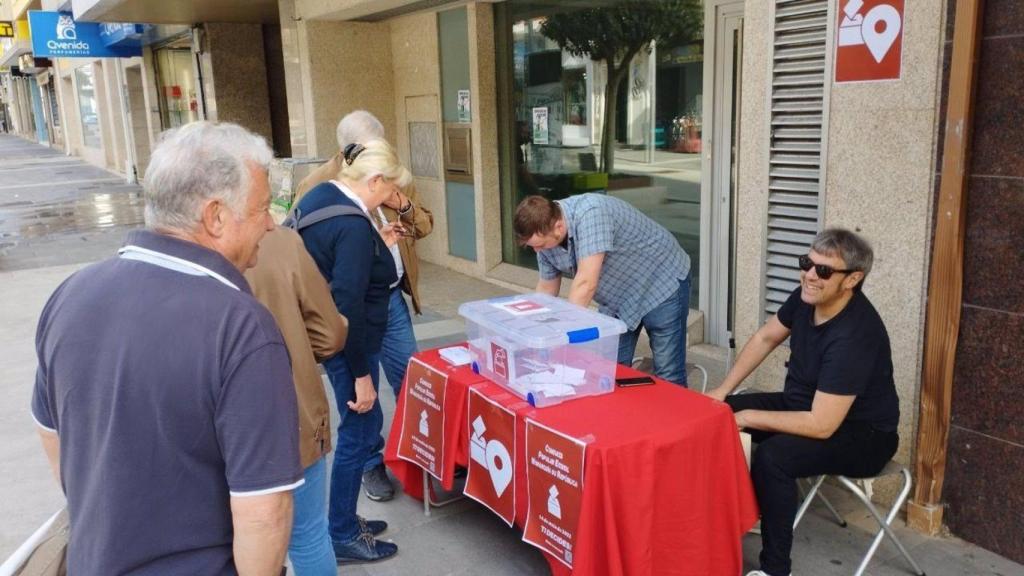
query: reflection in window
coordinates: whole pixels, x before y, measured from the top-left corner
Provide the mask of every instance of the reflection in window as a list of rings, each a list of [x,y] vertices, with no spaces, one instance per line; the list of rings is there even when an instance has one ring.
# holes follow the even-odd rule
[[[156,63],[158,96],[160,107],[162,128],[169,129],[199,120],[199,107],[196,84],[193,72],[193,55],[190,48],[162,48],[154,51],[154,59]]]
[[[102,147],[97,102],[94,81],[93,65],[89,64],[76,69],[75,74],[77,82],[77,90],[80,116],[82,127],[83,144],[87,147],[94,148]]]
[[[512,212],[522,198],[533,193],[556,199],[587,192],[607,193],[627,201],[671,231],[692,259],[692,302],[696,303],[699,284],[701,155],[703,136],[703,8],[699,0],[621,2],[598,0],[562,4],[512,0],[497,6],[496,16],[499,107],[504,180],[502,191],[504,260],[518,265],[536,266],[534,252],[517,247],[511,225]],[[616,28],[632,31],[619,39],[619,59],[612,63],[612,78],[619,78],[617,90],[608,90],[609,60],[577,48],[600,45],[601,20]],[[659,32],[637,47],[628,61],[622,61],[634,32],[645,26]],[[657,19],[636,16],[645,3]]]

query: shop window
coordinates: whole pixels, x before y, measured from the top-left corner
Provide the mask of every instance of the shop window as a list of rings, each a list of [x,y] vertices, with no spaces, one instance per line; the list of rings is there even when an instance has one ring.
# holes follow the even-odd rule
[[[516,245],[511,223],[515,206],[527,195],[538,194],[554,199],[590,192],[606,194],[626,200],[670,231],[690,256],[694,304],[698,301],[701,232],[700,228],[703,131],[703,6],[698,0],[631,2],[598,0],[560,4],[514,0],[496,5],[497,73],[502,174],[503,257],[506,262],[536,268],[535,254]],[[644,18],[631,19],[630,10],[657,10],[657,21],[670,23],[645,39],[628,62],[616,61],[612,68],[615,89],[608,90],[609,65],[597,55],[574,51],[566,38],[578,39],[591,29],[596,39],[601,27],[587,24],[603,18],[622,19],[620,28],[634,32],[643,26]],[[622,34],[621,47],[628,52],[633,34]]]
[[[162,128],[166,130],[199,120],[199,103],[197,91],[197,84],[194,79],[192,51],[188,48],[168,47],[154,50],[154,59],[156,63],[157,86]]]
[[[102,144],[98,114],[98,105],[94,80],[93,64],[78,67],[75,71],[79,109],[82,127],[83,145],[90,148],[101,148]]]

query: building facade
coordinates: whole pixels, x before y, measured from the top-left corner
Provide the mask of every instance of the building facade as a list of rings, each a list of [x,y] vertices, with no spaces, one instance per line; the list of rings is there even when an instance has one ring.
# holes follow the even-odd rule
[[[139,174],[158,131],[200,118],[236,121],[268,137],[281,157],[325,159],[336,153],[335,126],[342,115],[359,108],[375,113],[414,176],[421,199],[435,214],[435,231],[417,246],[421,258],[474,277],[531,287],[536,263],[513,239],[511,211],[526,194],[557,198],[592,190],[623,198],[668,228],[693,259],[692,340],[722,347],[746,341],[798,283],[797,259],[818,230],[831,225],[852,228],[870,239],[877,259],[864,289],[888,325],[902,413],[897,460],[917,470],[926,342],[926,318],[943,145],[948,71],[957,3],[952,0],[719,0],[655,2],[665,12],[638,46],[623,38],[611,59],[573,51],[569,39],[582,34],[572,14],[587,9],[622,18],[623,2],[347,0],[182,1],[72,0],[75,19],[183,27],[148,44],[141,58],[123,61],[56,62],[52,76],[62,106],[65,148],[110,168],[132,164]],[[949,437],[940,439],[948,470],[942,502],[952,531],[1020,562],[1024,557],[1018,535],[1024,532],[1024,501],[1017,496],[1024,459],[1019,423],[1024,415],[1021,292],[993,275],[1021,264],[1024,161],[1020,124],[1024,50],[1024,12],[1014,0],[988,0],[985,7],[966,232],[964,296]],[[759,388],[781,389],[787,353],[783,348],[752,377]],[[976,462],[986,459],[1015,464],[1000,471]]]

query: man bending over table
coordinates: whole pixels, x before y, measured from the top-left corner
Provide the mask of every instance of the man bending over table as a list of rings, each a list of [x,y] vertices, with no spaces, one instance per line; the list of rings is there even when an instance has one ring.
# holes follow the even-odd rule
[[[762,517],[760,567],[747,576],[786,576],[790,574],[793,524],[798,507],[797,479],[825,474],[870,478],[881,470],[897,450],[899,407],[894,382],[890,343],[883,321],[861,289],[873,262],[873,250],[865,240],[849,230],[830,228],[816,235],[808,254],[799,257],[800,285],[771,319],[747,343],[720,387],[709,394],[728,403],[734,412],[738,426],[751,432],[753,441],[759,445],[753,457],[751,473]],[[785,339],[790,338],[790,358],[783,392],[728,396]]]

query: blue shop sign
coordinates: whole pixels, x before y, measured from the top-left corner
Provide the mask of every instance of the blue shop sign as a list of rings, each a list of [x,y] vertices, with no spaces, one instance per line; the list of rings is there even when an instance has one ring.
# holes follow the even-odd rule
[[[75,22],[70,12],[29,11],[28,15],[32,41],[33,54],[37,57],[64,58],[83,57],[101,58],[106,57],[129,57],[140,56],[142,51],[140,46],[107,46],[101,36],[101,24],[89,22]]]
[[[146,31],[146,26],[142,24],[126,23],[101,23],[100,36],[105,46],[137,47],[141,47],[143,43],[142,39]]]

